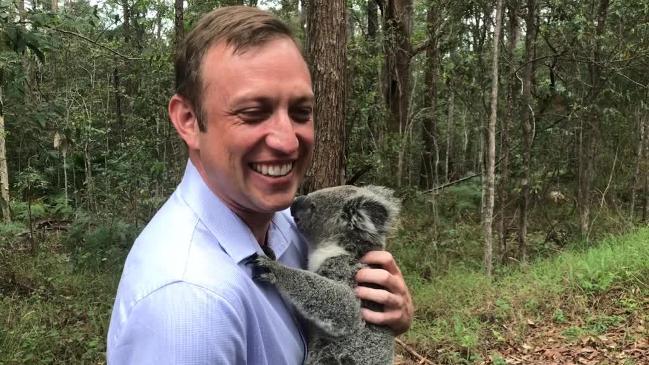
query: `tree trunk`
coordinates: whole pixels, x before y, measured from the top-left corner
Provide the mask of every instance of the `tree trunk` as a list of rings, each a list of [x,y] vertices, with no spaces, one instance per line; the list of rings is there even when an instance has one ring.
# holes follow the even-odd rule
[[[590,228],[590,195],[592,186],[595,154],[596,133],[599,128],[600,120],[600,113],[598,110],[597,99],[603,87],[603,83],[601,77],[601,65],[600,60],[601,56],[599,40],[605,31],[609,4],[609,0],[600,0],[597,7],[594,44],[592,50],[592,61],[588,66],[590,82],[590,91],[587,96],[587,100],[591,103],[589,112],[582,118],[580,135],[579,152],[579,168],[578,201],[580,229],[582,238],[588,240]]]
[[[6,152],[6,140],[5,123],[3,111],[2,95],[0,89],[0,204],[3,220],[6,223],[11,222],[11,218],[9,206],[9,198],[8,170]]]
[[[515,3],[508,6],[509,19],[507,52],[507,56],[510,66],[507,83],[506,110],[506,117],[502,119],[500,141],[500,153],[501,157],[500,164],[501,172],[498,187],[498,205],[499,209],[498,220],[498,236],[500,240],[499,250],[500,261],[504,263],[507,257],[508,249],[507,245],[506,206],[509,201],[509,187],[510,172],[509,168],[510,158],[510,149],[509,130],[514,121],[516,96],[516,85],[518,81],[515,73],[516,57],[515,51],[518,39],[519,28],[518,13],[519,4]]]
[[[376,0],[367,0],[367,34],[368,42],[370,42],[370,47],[373,51],[377,48],[375,43],[377,38],[378,24],[378,6]]]
[[[163,8],[159,7],[156,10],[156,38],[158,41],[162,41],[162,36],[161,34],[163,26],[163,17],[165,17],[164,10]]]
[[[644,207],[643,211],[642,220],[645,224],[649,224],[649,116],[645,115],[642,117],[645,132],[644,137],[644,161],[642,170],[644,177],[644,186],[643,190],[644,198]]]
[[[65,205],[66,207],[69,203],[69,195],[68,178],[67,167],[68,169],[67,162],[67,150],[63,150],[62,154],[63,156],[63,161],[64,181],[64,190]]]
[[[314,114],[316,138],[313,164],[306,178],[303,189],[307,192],[330,186],[341,185],[345,180],[345,168],[346,136],[345,125],[346,59],[347,25],[346,2],[342,0],[310,0],[307,16],[308,32],[307,43],[307,55],[313,79],[314,92],[316,97]]]
[[[465,108],[462,112],[462,138],[461,161],[461,166],[459,171],[457,171],[459,175],[464,175],[467,171],[467,161],[469,161],[469,140],[470,142],[469,135],[470,133],[469,128],[467,125],[467,111]],[[472,171],[477,171],[476,169]]]
[[[304,44],[308,44],[308,34],[306,34],[307,15],[308,13],[308,1],[310,0],[300,0],[300,12],[299,17],[301,29],[305,31],[305,37]]]
[[[125,43],[130,44],[131,34],[131,23],[130,25],[131,17],[130,6],[128,2],[128,0],[121,0],[123,20],[123,32]]]
[[[425,94],[423,107],[424,107],[426,117],[423,122],[422,131],[423,149],[420,164],[420,169],[419,184],[420,188],[426,190],[437,184],[436,180],[437,176],[437,165],[434,160],[434,156],[437,149],[436,137],[437,111],[437,88],[439,51],[438,50],[436,28],[436,7],[432,3],[428,10],[427,19],[427,34],[430,44],[426,51],[425,78]]]
[[[378,42],[379,21],[378,14],[378,7],[377,0],[367,0],[367,40],[369,52],[373,63],[379,53],[380,49]],[[369,90],[372,90],[371,95],[371,105],[374,106],[374,110],[378,109],[382,102],[381,97],[381,68],[378,66],[373,75],[369,76]],[[371,130],[380,130],[378,127],[381,121],[381,113],[375,112],[369,112],[367,115],[368,125]]]
[[[183,7],[184,1],[182,0],[174,0],[174,7],[175,15],[174,19],[175,39],[175,46],[177,50],[184,38],[184,11]]]
[[[646,137],[648,131],[645,128],[645,119],[642,117],[640,111],[637,114],[639,133],[640,137],[636,149],[636,163],[632,187],[632,191],[630,207],[630,219],[633,220],[635,215],[636,204],[638,192],[644,189],[644,186],[641,189],[640,184],[644,185],[644,171],[643,168],[649,168],[649,166],[645,166],[644,162],[645,158],[644,150]]]
[[[484,265],[487,276],[492,277],[493,253],[493,222],[494,200],[495,170],[496,145],[495,140],[495,131],[497,119],[497,115],[499,68],[499,46],[502,23],[502,14],[503,0],[498,0],[496,7],[496,17],[493,42],[492,79],[490,116],[486,131],[486,147],[485,151],[486,165],[486,173],[483,179],[483,195],[485,200],[483,214],[484,250]]]
[[[387,0],[384,8],[385,62],[384,88],[386,103],[390,111],[390,117],[388,125],[388,131],[404,133],[409,113],[410,85],[410,69],[411,47],[410,39],[412,24],[413,0]]]
[[[447,184],[450,180],[450,163],[451,159],[450,157],[453,152],[454,142],[454,121],[455,99],[455,91],[449,82],[449,86],[447,89],[449,93],[448,104],[447,126],[446,131],[447,134],[446,139],[445,166],[444,165],[445,181]]]
[[[526,32],[525,41],[525,56],[524,63],[522,99],[521,105],[522,125],[522,158],[521,195],[519,201],[519,224],[518,231],[519,259],[524,262],[527,261],[527,237],[530,193],[531,165],[531,151],[533,139],[533,126],[534,122],[532,92],[532,85],[535,69],[533,60],[535,51],[535,42],[537,29],[536,20],[537,5],[535,0],[527,0]]]

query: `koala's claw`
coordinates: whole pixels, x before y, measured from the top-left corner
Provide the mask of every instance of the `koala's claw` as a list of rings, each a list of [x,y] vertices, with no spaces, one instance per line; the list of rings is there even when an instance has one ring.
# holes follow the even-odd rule
[[[252,276],[253,280],[271,283],[276,283],[276,278],[270,268],[276,263],[267,257],[263,256],[257,256],[251,261],[252,265]]]

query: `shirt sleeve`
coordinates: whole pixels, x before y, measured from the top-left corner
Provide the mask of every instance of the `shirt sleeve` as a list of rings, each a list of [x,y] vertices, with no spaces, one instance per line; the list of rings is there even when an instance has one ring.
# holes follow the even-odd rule
[[[109,365],[135,364],[140,365],[155,365],[174,364],[183,365],[206,364],[246,364],[245,327],[243,317],[230,302],[210,290],[184,282],[178,282],[162,287],[136,303],[123,326],[115,345],[109,352],[107,358]]]

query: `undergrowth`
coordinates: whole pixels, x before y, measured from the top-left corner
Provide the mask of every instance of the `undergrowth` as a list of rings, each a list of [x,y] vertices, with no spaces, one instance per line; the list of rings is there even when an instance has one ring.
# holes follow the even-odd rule
[[[6,230],[5,239],[0,246],[0,326],[0,364],[105,364],[105,339],[112,305],[126,251],[135,236],[135,228],[120,221],[97,221],[78,216],[70,225],[53,232],[38,231],[34,238],[38,243],[36,252],[32,251],[28,235],[19,233],[17,229]]]
[[[564,251],[555,256],[539,259],[527,265],[500,268],[491,281],[477,268],[464,264],[450,265],[423,277],[418,267],[419,263],[429,261],[426,253],[430,251],[430,245],[425,242],[396,239],[391,248],[401,265],[412,292],[417,310],[412,329],[405,336],[406,340],[440,363],[456,364],[473,363],[502,343],[522,340],[533,324],[549,321],[560,323],[580,323],[567,334],[577,337],[587,334],[599,334],[609,326],[622,321],[621,316],[606,316],[606,308],[596,308],[599,298],[611,292],[624,299],[611,305],[632,311],[638,308],[638,302],[649,296],[649,229],[645,228],[620,236],[607,238],[587,248]],[[403,238],[409,235],[396,235]]]
[[[389,241],[389,248],[397,259],[409,285],[416,305],[416,315],[411,329],[403,338],[420,352],[441,364],[471,364],[479,361],[502,343],[521,340],[530,329],[530,323],[550,322],[563,325],[565,338],[577,340],[585,334],[598,334],[624,321],[625,315],[647,307],[649,268],[649,228],[587,244],[573,239],[561,246],[547,245],[543,220],[537,217],[529,235],[531,263],[524,265],[515,262],[497,266],[494,279],[490,280],[481,273],[482,240],[478,214],[479,202],[478,186],[474,184],[454,189],[433,204],[419,196],[405,202],[401,229]],[[11,224],[0,224],[0,365],[27,364],[105,364],[105,340],[112,305],[125,256],[139,228],[114,216],[96,217],[79,211],[73,212],[57,202],[35,202],[31,223],[23,219]],[[619,232],[629,227],[604,213],[599,219],[600,232],[593,232],[593,237],[602,237],[602,232]],[[615,292],[615,302],[603,302],[598,298]],[[29,242],[29,224],[34,228],[35,245]],[[617,312],[605,311],[605,306],[616,306]],[[24,213],[25,207],[15,206],[15,211]]]

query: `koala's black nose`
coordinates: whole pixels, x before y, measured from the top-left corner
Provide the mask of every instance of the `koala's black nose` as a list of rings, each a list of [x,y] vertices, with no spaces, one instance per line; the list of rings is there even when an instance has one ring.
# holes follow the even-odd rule
[[[306,199],[305,196],[299,196],[294,199],[294,201],[290,208],[290,212],[293,217],[296,218],[296,215],[298,211],[302,208]]]

